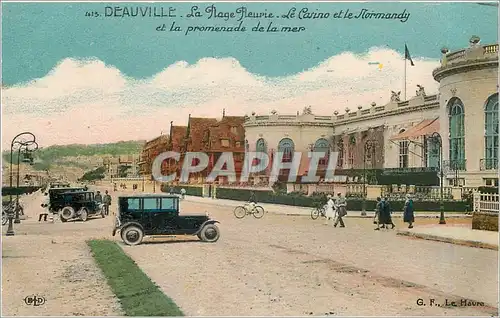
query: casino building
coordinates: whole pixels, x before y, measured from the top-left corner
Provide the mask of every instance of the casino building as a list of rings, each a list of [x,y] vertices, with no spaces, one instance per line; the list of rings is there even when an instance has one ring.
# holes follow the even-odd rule
[[[419,85],[414,96],[403,102],[397,93],[388,94],[388,102],[384,105],[361,105],[353,109],[347,106],[344,113],[334,112],[328,115],[317,115],[309,106],[294,114],[280,114],[274,111],[266,115],[252,113],[244,122],[247,151],[265,151],[272,159],[277,151],[285,153],[282,161],[291,161],[294,152],[306,152],[312,150],[338,152],[336,178],[366,179],[369,183],[368,169],[380,183],[383,175],[400,175],[386,182],[414,184],[417,179],[427,180],[420,185],[439,185],[438,172],[442,165],[445,186],[477,187],[483,185],[498,185],[498,44],[481,45],[479,38],[474,36],[470,40],[467,48],[452,53],[443,47],[441,66],[433,71],[433,77],[440,85],[438,94],[427,95],[424,87]],[[269,169],[254,176],[254,183],[265,182],[270,173]],[[307,175],[308,159],[302,158],[298,175]],[[320,163],[319,172],[320,177],[328,159],[326,156]],[[285,180],[288,172],[284,170],[281,177]]]

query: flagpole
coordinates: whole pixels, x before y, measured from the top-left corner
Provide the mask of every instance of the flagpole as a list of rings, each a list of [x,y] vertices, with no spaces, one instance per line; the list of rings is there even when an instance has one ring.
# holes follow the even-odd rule
[[[406,49],[406,43],[405,45],[404,62],[404,101],[406,101],[407,89],[407,77],[406,79],[407,73],[407,66]]]

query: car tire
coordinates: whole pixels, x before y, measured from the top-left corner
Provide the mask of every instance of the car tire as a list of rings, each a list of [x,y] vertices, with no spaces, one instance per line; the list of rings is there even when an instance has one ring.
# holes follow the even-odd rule
[[[208,242],[213,243],[217,241],[219,239],[220,235],[220,231],[216,224],[206,224],[202,229],[200,233],[201,240],[204,242]]]
[[[80,220],[84,222],[87,221],[88,217],[88,212],[86,208],[81,208],[79,212],[79,216]]]
[[[65,222],[74,217],[75,215],[75,211],[72,207],[68,206],[62,209],[60,213],[60,217],[63,222]]]
[[[135,225],[130,225],[120,231],[121,237],[124,243],[131,246],[137,245],[141,243],[143,239],[144,235],[142,229],[139,227]]]

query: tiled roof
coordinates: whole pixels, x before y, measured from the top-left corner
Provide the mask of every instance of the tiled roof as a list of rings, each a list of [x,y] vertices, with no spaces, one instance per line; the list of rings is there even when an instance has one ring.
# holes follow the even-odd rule
[[[208,128],[217,123],[217,119],[213,118],[203,118],[191,117],[189,121],[189,144],[188,151],[206,151],[208,144]]]
[[[172,151],[176,151],[180,150],[180,147],[183,146],[184,139],[186,136],[187,130],[187,126],[172,126]]]

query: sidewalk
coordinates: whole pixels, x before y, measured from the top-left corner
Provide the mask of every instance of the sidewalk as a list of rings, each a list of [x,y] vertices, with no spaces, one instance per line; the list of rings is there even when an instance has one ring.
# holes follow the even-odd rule
[[[398,230],[396,235],[408,236],[428,240],[444,242],[459,245],[489,249],[498,250],[499,238],[499,232],[478,230],[474,230],[468,227],[444,225],[434,225],[430,226],[426,226],[416,227],[412,229]]]
[[[276,214],[299,216],[310,216],[312,208],[308,207],[302,207],[283,205],[263,203],[257,203],[262,206],[266,212]],[[225,207],[236,207],[245,204],[245,202],[241,201],[221,199],[215,199],[192,196],[186,196],[186,201]],[[372,211],[366,211],[367,216],[362,216],[360,211],[352,211],[348,210],[347,218],[373,218],[376,212]],[[421,212],[417,211],[414,217],[421,218],[435,218],[439,217],[439,212]],[[464,213],[445,212],[446,218],[469,218],[473,215],[467,215]],[[404,214],[401,212],[393,212],[392,217],[395,218],[401,218]]]

